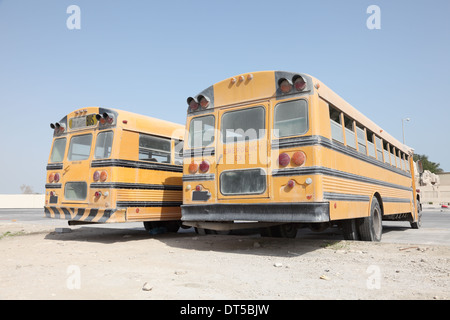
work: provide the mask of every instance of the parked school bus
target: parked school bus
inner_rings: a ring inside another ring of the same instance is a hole
[[[264,235],[294,237],[298,227],[308,226],[317,232],[335,224],[342,227],[345,238],[372,241],[380,241],[382,234],[382,220],[407,220],[414,229],[420,227],[420,217],[417,212],[412,149],[399,142],[317,79],[307,74],[276,71],[264,71],[238,75],[214,84],[197,95],[187,99],[188,106],[184,152],[182,220],[184,224],[207,230],[227,230],[244,227],[262,227]]]
[[[182,202],[182,155],[177,148],[182,149],[184,126],[153,118],[119,110],[96,107],[90,107],[73,111],[59,121],[50,125],[53,130],[53,141],[47,168],[45,211],[46,217],[69,220],[69,225],[87,223],[109,223],[133,221],[143,221],[146,229],[163,226],[172,231],[177,231],[181,217],[180,206]]]

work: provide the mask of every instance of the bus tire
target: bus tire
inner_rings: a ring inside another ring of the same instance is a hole
[[[420,210],[418,213],[418,220],[416,221],[410,222],[410,225],[412,229],[419,229],[421,226],[421,221],[422,213]]]
[[[358,220],[356,219],[347,219],[342,221],[342,228],[345,241],[346,240],[360,240],[360,237],[358,229]]]
[[[381,241],[382,233],[382,212],[378,201],[376,197],[373,197],[371,205],[370,214],[368,217],[363,218],[359,219],[358,229],[359,229],[360,240],[365,241],[370,241],[377,242]]]

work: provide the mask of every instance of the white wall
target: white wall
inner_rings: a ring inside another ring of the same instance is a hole
[[[4,194],[0,194],[0,208],[43,208],[45,201],[45,194]]]

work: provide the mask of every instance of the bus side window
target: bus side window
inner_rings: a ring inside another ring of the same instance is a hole
[[[394,146],[391,145],[390,147],[391,149],[391,154],[390,156],[391,160],[390,164],[393,166],[396,166],[396,163],[395,150]]]
[[[341,115],[340,117],[341,112],[330,105],[329,107],[331,131],[332,139],[342,143],[344,143],[343,131],[342,126],[341,119]]]
[[[357,123],[356,129],[358,141],[358,151],[364,154],[367,154],[366,141],[366,136],[364,128],[358,124]]]
[[[389,146],[387,142],[385,141],[383,141],[384,157],[384,162],[389,164],[390,163],[389,150]]]
[[[383,162],[383,154],[382,141],[379,137],[375,136],[376,147],[377,151],[377,158],[378,160]]]
[[[409,156],[405,154],[405,163],[406,171],[409,172],[410,172],[410,169]]]
[[[174,139],[174,164],[177,165],[183,165],[183,149],[184,141],[182,140]]]
[[[375,135],[371,131],[366,129],[368,145],[368,150],[369,156],[376,158],[375,157],[375,147],[373,137]]]
[[[169,139],[148,135],[144,134],[140,134],[139,139],[139,160],[163,163],[171,163],[171,140]]]
[[[345,132],[346,142],[347,146],[349,146],[354,149],[356,149],[356,143],[354,127],[354,121],[346,116],[345,114],[344,116],[344,120]]]
[[[399,149],[397,152],[397,167],[401,169],[402,169],[402,164],[400,158],[401,160],[401,152]]]

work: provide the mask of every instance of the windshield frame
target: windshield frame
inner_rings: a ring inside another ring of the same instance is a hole
[[[197,148],[204,148],[209,146],[213,144],[216,138],[215,130],[215,116],[211,114],[207,114],[209,115],[198,116],[200,117],[191,118],[191,119],[189,123],[189,129],[187,142],[187,146],[192,149]],[[212,118],[212,129],[213,134],[210,140],[206,140],[204,139],[206,131],[207,133],[211,129],[203,130],[204,121],[202,120],[202,130],[201,145],[197,145],[193,144],[196,140],[193,136],[195,133],[194,129],[195,125],[194,126],[194,121],[199,121],[200,119],[205,119],[208,118]],[[209,143],[205,144],[205,141],[208,142]]]

